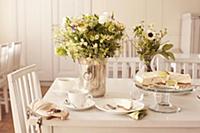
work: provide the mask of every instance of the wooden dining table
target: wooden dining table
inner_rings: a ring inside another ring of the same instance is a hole
[[[45,120],[42,121],[42,132],[45,133],[167,133],[171,132],[176,133],[200,133],[200,99],[197,98],[198,91],[195,91],[189,94],[179,95],[171,95],[171,101],[177,106],[181,107],[181,111],[176,113],[159,113],[147,110],[148,115],[141,120],[135,120],[131,118],[126,114],[120,115],[112,114],[105,112],[101,111],[94,107],[90,109],[81,111],[77,111],[69,110],[70,114],[67,120],[61,120],[57,119]],[[114,98],[126,98],[130,99],[130,92],[133,87],[133,80],[129,79],[107,79],[106,84],[106,93],[104,97],[97,99]],[[66,98],[66,93],[68,88],[62,87],[59,82],[59,78],[56,78],[52,85],[47,92],[43,98],[45,101],[52,102],[60,106],[66,107],[64,101]],[[144,96],[144,103],[146,107],[153,103],[153,96],[150,94]],[[69,82],[77,80],[72,78],[67,78]],[[195,80],[195,83],[199,82],[199,80]],[[30,120],[30,124],[33,120]]]

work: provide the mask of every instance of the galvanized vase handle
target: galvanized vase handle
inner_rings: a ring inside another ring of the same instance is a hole
[[[88,67],[86,72],[84,72],[83,76],[84,80],[89,81],[93,80],[94,78],[94,72],[91,71],[94,71],[92,67],[93,66],[90,66]]]

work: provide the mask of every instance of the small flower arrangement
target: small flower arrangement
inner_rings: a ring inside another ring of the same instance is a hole
[[[166,58],[167,59],[175,59],[174,55],[170,50],[173,46],[173,44],[166,42],[162,42],[163,37],[165,37],[167,33],[167,29],[166,28],[158,32],[155,30],[153,25],[150,25],[147,27],[146,28],[143,21],[141,24],[137,26],[133,29],[134,37],[134,45],[137,53],[140,59],[141,60],[142,60],[147,67],[148,70],[149,68],[151,72],[151,69],[150,64],[152,60],[155,55],[159,54]]]
[[[125,28],[123,24],[119,22],[114,19],[114,15],[109,15],[108,13],[104,13],[101,17],[95,14],[85,15],[79,16],[81,17],[72,18],[66,17],[63,26],[58,28],[55,33],[56,53],[60,56],[68,56],[72,57],[73,60],[86,59],[90,59],[99,60],[115,56],[116,53],[120,48],[119,40],[122,38],[123,34]]]

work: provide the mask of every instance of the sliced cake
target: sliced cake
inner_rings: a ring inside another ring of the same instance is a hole
[[[139,73],[135,76],[135,80],[136,82],[141,84],[147,86],[155,84],[165,84],[168,79],[168,75],[169,75],[167,72],[163,71],[155,71],[153,72],[149,72]]]

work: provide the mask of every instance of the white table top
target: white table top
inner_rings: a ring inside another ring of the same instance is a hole
[[[132,119],[125,115],[115,115],[106,113],[99,110],[95,108],[95,107],[89,110],[81,111],[70,111],[70,115],[68,120],[63,121],[55,119],[43,121],[43,125],[65,126],[65,127],[69,126],[86,127],[139,127],[196,127],[200,128],[200,101],[196,97],[197,94],[195,92],[191,94],[179,96],[172,96],[171,99],[174,104],[179,106],[182,108],[181,112],[169,114],[158,113],[148,110],[148,115],[144,119],[137,121]],[[129,98],[129,90],[133,87],[131,79],[107,79],[107,90],[106,95],[102,98],[108,97]],[[55,103],[62,106],[64,105],[64,100],[66,97],[66,89],[60,87],[59,83],[57,78],[44,97],[45,100]],[[153,95],[149,95],[144,97],[144,102],[146,106],[153,102]],[[74,80],[76,79],[71,79]]]

